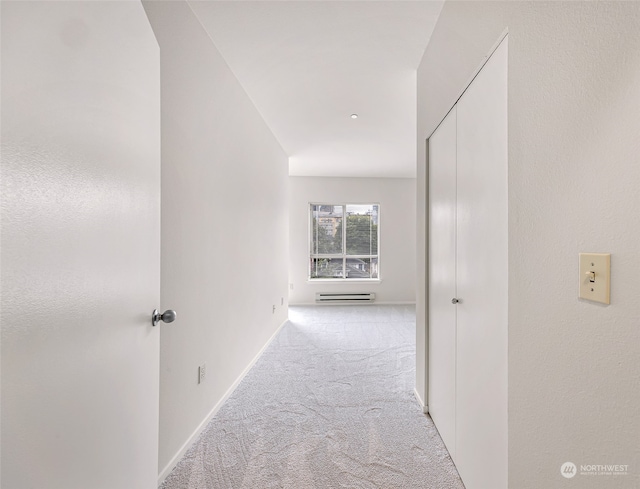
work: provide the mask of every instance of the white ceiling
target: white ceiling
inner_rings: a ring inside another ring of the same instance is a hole
[[[290,176],[345,176],[416,177],[416,71],[442,7],[441,1],[233,1],[190,0],[189,4],[284,149],[290,157]],[[351,113],[358,113],[358,119],[350,119]]]

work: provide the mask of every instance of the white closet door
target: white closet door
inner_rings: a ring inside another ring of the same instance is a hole
[[[508,259],[507,128],[507,41],[506,37],[457,103],[457,192],[457,289],[460,300],[457,309],[456,465],[468,489],[499,489],[507,487],[507,341]]]
[[[429,255],[428,259],[429,275],[429,298],[428,302],[429,338],[429,391],[428,398],[429,412],[448,450],[455,462],[455,418],[456,354],[456,308],[451,301],[456,295],[455,277],[456,273],[456,107],[454,107],[429,140]]]

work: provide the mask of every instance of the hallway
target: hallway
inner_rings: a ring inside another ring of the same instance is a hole
[[[335,488],[464,488],[454,466],[430,418],[422,413],[413,393],[415,370],[415,311],[413,306],[303,306],[290,308],[288,322],[232,395],[161,487],[165,489],[226,488]]]
[[[157,0],[44,2],[1,0],[0,117],[0,486],[5,489],[340,488],[457,488],[478,489],[640,489],[640,285],[637,272],[640,265],[640,1],[273,1]],[[375,305],[317,307],[325,295],[375,294]],[[501,68],[486,76],[498,53]],[[625,468],[602,474],[598,467]]]

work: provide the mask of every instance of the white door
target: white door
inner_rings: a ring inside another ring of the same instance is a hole
[[[159,305],[159,235],[160,141],[159,50],[140,2],[2,2],[2,487],[9,489],[149,489],[157,487],[159,328],[150,326],[151,311]]]
[[[429,371],[429,389],[428,400],[429,412],[451,456],[455,461],[455,399],[456,377],[456,306],[451,303],[456,294],[456,114],[455,106],[429,139],[429,174],[428,178],[429,212],[429,251],[428,260],[429,294],[428,301],[429,349],[428,353]]]
[[[507,487],[507,324],[508,280],[507,161],[507,38],[497,49],[457,103],[457,290],[460,301],[457,306],[456,465],[468,489],[498,489]]]

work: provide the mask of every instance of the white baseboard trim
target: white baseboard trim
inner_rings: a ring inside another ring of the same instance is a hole
[[[288,321],[287,318],[277,329],[261,349],[228,389],[219,401],[214,406],[205,418],[193,432],[170,461],[159,474],[158,479],[158,487],[163,483],[166,478],[176,466],[188,449],[197,439],[211,420],[234,391],[247,374]]]
[[[425,404],[421,397],[416,388],[414,388],[414,395],[422,408],[424,414],[428,414],[429,410],[428,411],[428,406],[426,405]]]
[[[372,305],[415,305],[416,303],[414,300],[413,302],[407,301],[376,301],[372,302],[367,302],[335,303],[322,302],[318,303],[316,302],[306,303],[289,303],[289,306],[322,306],[351,305],[367,306]]]
[[[414,305],[417,303],[414,301],[377,301],[379,302],[374,302],[374,304],[383,305]]]

